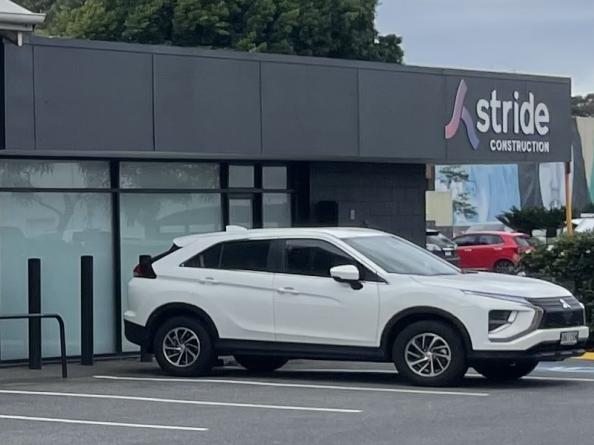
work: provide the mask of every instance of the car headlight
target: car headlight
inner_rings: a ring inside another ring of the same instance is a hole
[[[509,301],[529,306],[533,306],[527,299],[522,297],[510,295],[493,293],[485,292],[470,290],[462,290],[462,292],[468,295],[473,295]]]

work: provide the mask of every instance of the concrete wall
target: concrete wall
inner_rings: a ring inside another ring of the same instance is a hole
[[[369,227],[384,230],[406,238],[420,245],[425,245],[425,193],[426,188],[425,169],[423,165],[413,164],[332,163],[311,163],[310,168],[310,201],[312,209],[318,201],[334,200],[338,202],[339,218],[339,225],[344,226]]]

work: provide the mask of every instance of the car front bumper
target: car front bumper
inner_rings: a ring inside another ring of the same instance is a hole
[[[587,343],[581,342],[572,346],[562,346],[557,342],[543,342],[525,351],[500,351],[478,350],[473,351],[467,356],[470,363],[479,360],[526,360],[549,361],[561,361],[573,357],[577,357],[583,355],[586,351],[585,347]]]

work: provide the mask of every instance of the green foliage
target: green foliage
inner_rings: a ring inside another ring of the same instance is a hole
[[[520,269],[525,271],[527,275],[555,282],[569,289],[589,307],[594,309],[594,232],[578,233],[571,237],[562,236],[552,244],[539,246],[532,252],[523,256],[520,262]]]
[[[89,39],[122,41],[153,44],[169,44],[185,46],[203,46],[213,48],[227,48],[245,51],[278,53],[401,63],[403,56],[400,37],[393,35],[380,36],[375,27],[375,12],[379,0],[129,0],[29,0],[25,3],[30,9],[48,12],[48,17],[43,32],[50,35]]]
[[[576,116],[589,117],[594,117],[594,92],[585,96],[575,96],[571,98],[572,115]]]
[[[565,224],[565,207],[559,208],[547,209],[543,207],[527,207],[520,209],[514,206],[508,211],[496,216],[499,221],[516,231],[531,235],[533,230],[542,229],[547,230],[548,233],[554,233]]]

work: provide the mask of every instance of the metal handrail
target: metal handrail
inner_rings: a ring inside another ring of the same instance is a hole
[[[59,325],[61,358],[62,377],[67,379],[67,362],[66,357],[65,334],[65,327],[64,322],[61,316],[57,314],[14,314],[10,315],[0,315],[0,320],[29,319],[44,319],[51,318],[56,319]]]

